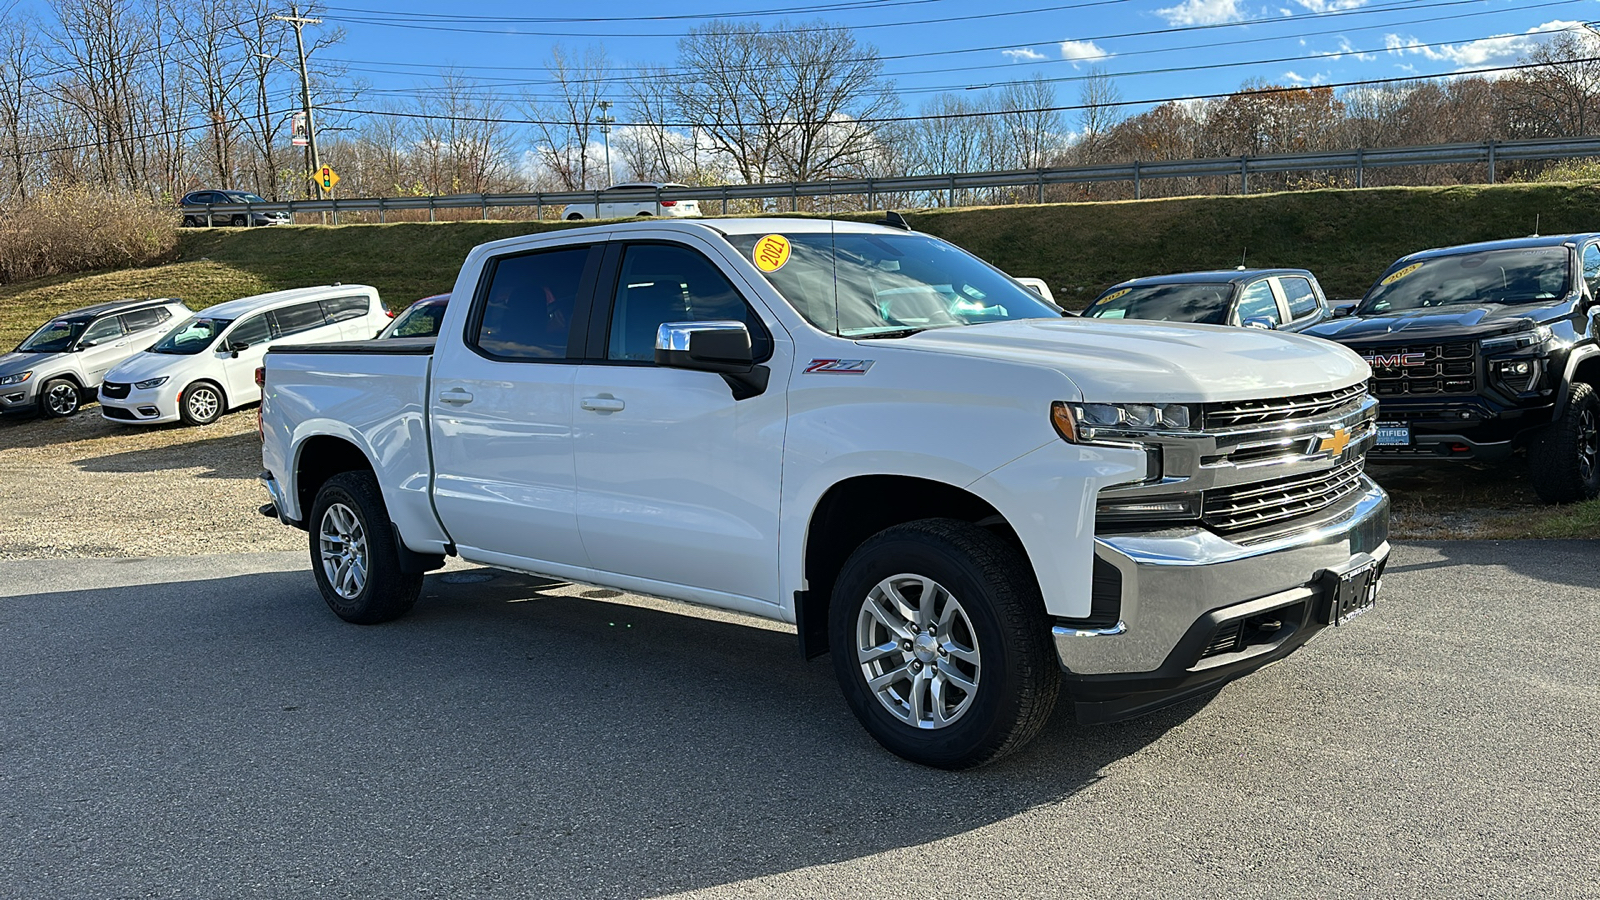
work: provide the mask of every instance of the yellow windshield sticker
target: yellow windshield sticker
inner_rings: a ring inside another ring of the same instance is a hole
[[[1419,269],[1423,264],[1419,262],[1408,266],[1394,272],[1382,279],[1380,286],[1387,286],[1410,275]]]
[[[761,238],[755,245],[752,252],[752,258],[757,267],[764,272],[770,273],[781,269],[789,260],[791,253],[791,244],[786,237],[776,234],[770,234]]]
[[[1124,288],[1102,297],[1098,302],[1103,303],[1112,301],[1124,296],[1131,292],[1131,288]]]

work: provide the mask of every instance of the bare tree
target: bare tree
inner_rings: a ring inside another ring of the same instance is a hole
[[[696,29],[678,43],[681,79],[675,83],[675,107],[746,184],[772,180],[813,180],[848,173],[876,150],[874,120],[897,108],[889,85],[883,81],[875,47],[858,43],[848,29],[823,23],[780,23],[767,32],[758,25],[714,21]]]
[[[48,58],[69,74],[57,84],[58,96],[88,123],[96,148],[97,179],[103,186],[143,187],[145,174],[140,171],[133,100],[144,87],[135,78],[136,69],[148,45],[149,32],[133,0],[51,0],[59,29],[46,30],[50,43]]]
[[[1107,139],[1111,133],[1126,117],[1121,104],[1122,96],[1114,80],[1100,64],[1090,67],[1080,86],[1079,98],[1078,135],[1075,149],[1078,163],[1087,164],[1097,159],[1105,152]]]
[[[1600,40],[1588,32],[1562,31],[1538,46],[1523,61],[1542,67],[1523,71],[1515,80],[1516,89],[1507,96],[1513,126],[1518,133],[1533,137],[1562,137],[1588,135],[1600,119],[1600,53]]]
[[[9,9],[0,17],[0,152],[3,156],[7,194],[26,200],[34,173],[34,129],[28,119],[39,112],[34,102],[37,56],[35,49],[35,23],[30,19],[18,16]]]
[[[557,43],[546,66],[557,95],[553,102],[540,102],[529,95],[524,102],[525,111],[535,123],[533,130],[541,161],[558,179],[564,189],[577,190],[591,186],[590,150],[597,127],[594,118],[597,105],[606,95],[609,62],[603,47],[591,47],[578,54],[572,54]]]

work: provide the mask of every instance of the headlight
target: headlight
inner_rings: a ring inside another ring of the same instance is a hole
[[[1526,331],[1483,339],[1480,346],[1484,353],[1497,352],[1538,346],[1554,341],[1553,333],[1548,326],[1540,325],[1533,329]]]
[[[155,388],[161,386],[169,380],[168,375],[145,380],[133,383],[133,387],[137,389],[144,390]]]
[[[1087,443],[1105,439],[1129,438],[1137,439],[1140,435],[1191,430],[1197,417],[1190,406],[1183,404],[1114,404],[1096,403],[1074,404],[1057,401],[1052,405],[1051,416],[1053,425],[1063,438],[1073,443]]]
[[[1200,494],[1194,494],[1181,497],[1153,498],[1121,497],[1102,498],[1097,502],[1096,517],[1097,522],[1113,522],[1166,521],[1199,518],[1201,513]]]
[[[16,374],[0,377],[0,386],[20,384],[28,380],[31,376],[32,372],[30,370]]]

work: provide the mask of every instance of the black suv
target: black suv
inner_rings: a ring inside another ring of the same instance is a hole
[[[1334,340],[1359,353],[1372,367],[1370,390],[1380,401],[1378,443],[1366,454],[1371,462],[1422,462],[1457,459],[1500,460],[1526,447],[1533,487],[1545,502],[1566,503],[1600,496],[1600,352],[1595,345],[1600,316],[1600,233],[1533,237],[1430,250],[1403,257],[1390,267],[1349,314],[1310,328],[1306,333]]]
[[[279,211],[267,212],[250,209],[246,210],[215,210],[215,206],[242,206],[270,203],[265,199],[249,192],[234,190],[200,190],[188,193],[178,202],[183,214],[182,224],[186,227],[211,225],[236,227],[291,224],[292,220],[289,213]]]

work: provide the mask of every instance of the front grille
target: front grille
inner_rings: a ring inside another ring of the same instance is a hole
[[[1203,411],[1204,427],[1208,430],[1316,419],[1357,402],[1368,392],[1365,384],[1356,384],[1338,390],[1280,398],[1207,404]]]
[[[1211,490],[1204,492],[1202,522],[1219,533],[1228,534],[1245,531],[1310,515],[1335,504],[1360,491],[1363,459],[1358,457],[1337,467],[1310,474],[1293,475],[1242,486]]]
[[[1442,344],[1433,343],[1354,348],[1372,365],[1371,392],[1378,397],[1390,396],[1473,393],[1476,388],[1477,363],[1476,346],[1472,341]]]
[[[101,386],[100,391],[101,395],[112,399],[124,399],[129,396],[131,385],[127,383],[122,383],[104,382]]]

